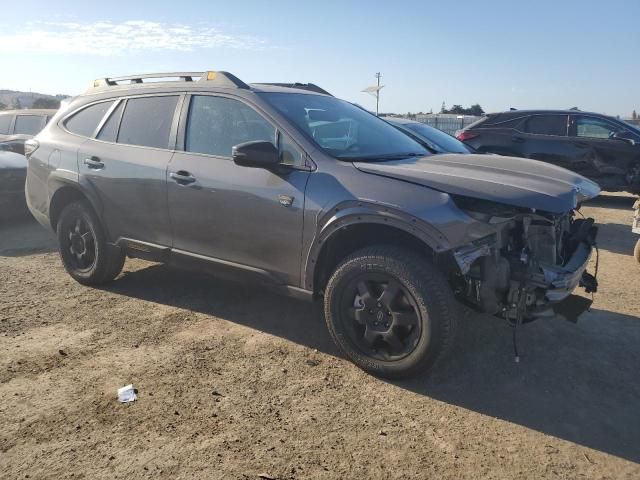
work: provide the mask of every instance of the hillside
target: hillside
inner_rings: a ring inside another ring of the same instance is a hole
[[[15,108],[15,102],[18,101],[21,108],[30,108],[33,106],[33,102],[38,99],[43,99],[52,102],[58,102],[70,96],[63,94],[53,95],[43,94],[35,92],[28,92],[0,89],[0,109]]]

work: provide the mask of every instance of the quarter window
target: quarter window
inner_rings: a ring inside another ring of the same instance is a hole
[[[108,101],[95,104],[87,107],[75,114],[69,119],[65,123],[66,128],[71,132],[75,134],[87,137],[92,137],[98,125],[106,113],[113,104],[113,101]]]
[[[615,133],[622,129],[621,128],[617,128],[607,122],[600,119],[588,117],[578,117],[576,120],[576,136],[580,137],[599,138],[608,139]]]
[[[0,134],[8,134],[11,123],[13,117],[10,115],[0,115]]]
[[[291,140],[286,134],[280,133],[278,137],[279,142],[278,149],[279,147],[280,164],[296,167],[303,167],[305,164],[305,158],[302,152]]]
[[[185,140],[185,151],[227,157],[231,157],[231,151],[233,146],[244,142],[261,140],[275,143],[275,128],[258,113],[240,101],[223,97],[207,96],[193,96],[191,100]]]
[[[98,139],[111,142],[115,142],[117,138],[118,133],[118,129],[124,106],[124,100],[118,106],[112,113],[102,128],[97,137]]]
[[[42,129],[43,123],[43,117],[39,116],[31,115],[17,115],[14,130],[14,134],[35,135]]]
[[[154,96],[128,99],[118,133],[117,142],[125,144],[168,149],[171,129],[177,103],[178,96]]]
[[[525,130],[527,133],[536,134],[556,136],[567,136],[567,115],[534,115],[527,120]]]

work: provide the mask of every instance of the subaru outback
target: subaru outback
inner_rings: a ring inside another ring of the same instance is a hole
[[[41,223],[57,232],[60,257],[68,273],[81,284],[96,285],[115,280],[128,256],[249,279],[289,295],[322,300],[329,333],[345,355],[366,371],[385,377],[401,377],[425,371],[443,356],[453,341],[459,301],[515,324],[560,313],[568,317],[586,307],[572,291],[580,284],[593,291],[597,282],[586,271],[597,233],[592,219],[578,217],[580,203],[600,193],[596,184],[573,172],[540,162],[482,155],[434,154],[381,119],[310,84],[248,84],[226,72],[183,72],[100,79],[84,94],[72,99],[37,137],[27,143],[28,169],[26,190],[29,209]]]

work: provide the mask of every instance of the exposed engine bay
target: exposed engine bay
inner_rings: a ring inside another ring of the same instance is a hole
[[[592,218],[575,218],[579,214],[576,209],[563,214],[555,214],[505,205],[488,201],[458,197],[455,204],[475,219],[495,226],[495,234],[478,240],[473,244],[454,250],[453,255],[459,270],[453,281],[456,295],[466,303],[485,313],[502,316],[513,322],[521,323],[542,317],[551,317],[559,314],[573,321],[590,306],[591,300],[570,294],[578,286],[583,286],[588,294],[597,291],[597,279],[586,271],[595,244],[597,229]]]

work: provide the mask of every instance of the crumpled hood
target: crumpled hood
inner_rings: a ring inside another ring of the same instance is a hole
[[[597,196],[600,190],[598,185],[582,176],[566,169],[535,160],[494,155],[478,155],[442,154],[431,156],[373,163],[354,162],[354,166],[363,172],[390,177],[426,186],[446,193],[488,200],[519,207],[533,208],[554,213],[564,213],[576,207],[578,203]]]

